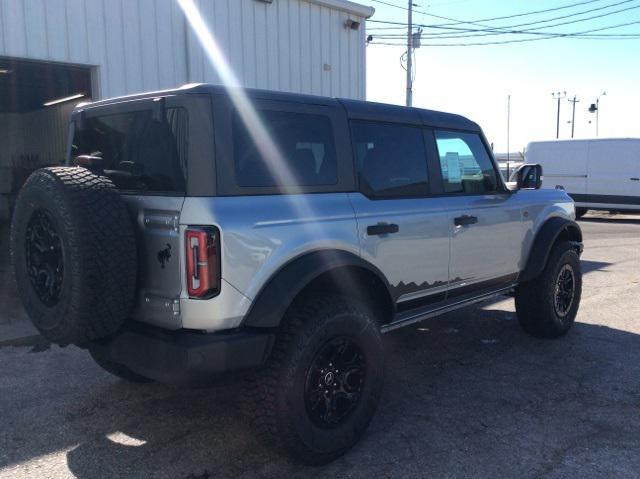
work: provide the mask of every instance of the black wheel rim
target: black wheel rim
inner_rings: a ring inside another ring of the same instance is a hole
[[[328,428],[337,426],[347,419],[359,403],[362,394],[366,373],[365,357],[361,348],[352,340],[346,337],[337,337],[327,342],[316,355],[307,371],[305,389],[305,402],[307,413],[314,424],[321,427]]]
[[[27,226],[25,243],[27,270],[31,284],[36,295],[43,304],[50,307],[55,305],[59,301],[63,277],[63,260],[62,243],[51,217],[45,210],[38,210],[32,216]]]
[[[555,288],[554,303],[556,314],[561,318],[567,316],[574,302],[575,290],[575,275],[573,269],[570,264],[565,264],[560,270],[557,277]]]

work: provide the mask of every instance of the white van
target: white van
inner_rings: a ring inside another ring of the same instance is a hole
[[[619,139],[564,140],[532,142],[526,148],[525,163],[538,163],[543,166],[544,188],[553,188],[562,187],[575,201],[577,218],[583,215],[590,209],[617,211],[640,211],[640,139]]]

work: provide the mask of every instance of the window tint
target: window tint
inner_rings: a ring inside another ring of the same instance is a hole
[[[162,192],[185,192],[186,167],[188,146],[188,112],[183,108],[166,108],[163,121],[153,120],[151,110],[140,111],[87,118],[82,124],[82,128],[75,131],[72,147],[72,158],[82,154],[102,157],[104,171],[119,188],[127,190]]]
[[[435,133],[444,185],[444,192],[449,193],[456,193],[479,194],[495,192],[497,188],[497,182],[496,173],[490,158],[479,135],[471,133],[466,133],[446,131],[436,131]]]
[[[333,131],[330,119],[322,115],[263,110],[260,115],[262,121],[279,152],[279,157],[269,157],[269,152],[257,145],[239,115],[235,114],[233,121],[233,143],[236,180],[239,186],[244,187],[309,186],[337,184],[337,165]]]
[[[422,129],[418,128],[368,122],[352,122],[352,133],[354,148],[360,180],[360,188],[363,193],[372,197],[389,197],[420,196],[428,193],[427,160]]]

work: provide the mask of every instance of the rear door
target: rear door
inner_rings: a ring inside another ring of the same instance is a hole
[[[439,155],[441,176],[451,237],[450,284],[449,298],[458,295],[470,294],[486,289],[496,289],[514,282],[519,271],[522,247],[525,231],[521,218],[521,205],[515,195],[511,194],[504,189],[498,179],[498,172],[479,133],[448,130],[435,130],[435,140]]]
[[[640,141],[628,140],[597,140],[590,142],[589,159],[589,168],[588,189],[586,203],[599,203],[617,205],[621,207],[640,208]]]
[[[441,205],[430,197],[431,190],[427,164],[427,153],[424,137],[424,130],[418,126],[357,120],[351,123],[354,153],[359,177],[359,192],[349,194],[356,213],[362,256],[375,265],[385,274],[399,304],[399,310],[444,299],[448,278],[449,248],[449,231],[446,212],[441,209]]]
[[[180,327],[179,299],[182,287],[181,243],[179,226],[180,214],[188,186],[188,162],[195,151],[189,141],[190,130],[198,123],[189,121],[190,105],[196,99],[185,96],[142,100],[86,110],[77,118],[71,155],[91,154],[103,158],[104,170],[120,190],[136,228],[138,252],[138,297],[132,315],[134,319],[175,329]]]

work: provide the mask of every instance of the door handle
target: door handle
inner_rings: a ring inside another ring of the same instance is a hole
[[[630,180],[633,181],[640,181],[640,178],[636,177],[631,177]]]
[[[380,223],[375,225],[371,225],[367,227],[367,235],[372,236],[377,236],[395,233],[399,232],[399,226],[396,224],[390,224]]]
[[[478,221],[477,217],[469,215],[462,215],[464,216],[456,217],[454,220],[454,224],[457,226],[464,226],[474,224],[476,224]]]

